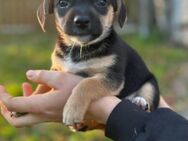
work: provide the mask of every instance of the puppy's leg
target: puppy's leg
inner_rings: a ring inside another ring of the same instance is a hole
[[[159,89],[156,81],[154,80],[156,79],[151,79],[151,80],[145,83],[140,90],[136,92],[136,93],[132,99],[132,102],[136,104],[142,108],[143,110],[147,110],[151,111],[155,110],[158,106],[159,100]]]
[[[101,130],[105,129],[105,125],[103,124],[97,123],[96,121],[92,120],[84,120],[84,124],[79,128],[78,127],[74,127],[74,130],[81,131],[83,132],[86,131],[100,129]]]
[[[150,109],[149,107],[149,103],[142,97],[140,96],[136,96],[138,97],[134,97],[132,100],[133,104],[134,103],[142,109],[146,111]]]
[[[68,100],[64,108],[63,115],[63,121],[66,125],[73,126],[78,123],[82,123],[84,119],[84,117],[90,103],[94,100],[96,100],[104,96],[111,95],[117,95],[121,89],[119,87],[115,89],[110,86],[106,82],[104,75],[100,74],[93,77],[84,79],[84,80],[79,83],[73,90],[72,94]]]

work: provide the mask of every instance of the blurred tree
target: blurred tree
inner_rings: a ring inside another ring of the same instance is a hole
[[[169,30],[168,27],[168,21],[167,10],[166,6],[167,8],[167,2],[168,4],[170,3],[166,1],[168,0],[153,0],[154,8],[155,10],[156,24],[158,28],[161,32],[165,32]]]
[[[150,32],[151,18],[151,0],[139,0],[139,7],[140,5],[139,12],[139,32],[141,36],[141,37],[145,38],[149,36]]]

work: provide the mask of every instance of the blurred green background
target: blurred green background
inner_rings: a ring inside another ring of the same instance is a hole
[[[128,14],[129,19],[124,29],[121,30],[121,35],[123,39],[139,52],[152,72],[155,74],[159,82],[161,93],[175,110],[179,113],[188,118],[188,50],[187,46],[188,36],[188,28],[184,25],[187,25],[188,21],[186,17],[182,16],[185,12],[184,10],[180,12],[178,8],[175,7],[176,3],[171,3],[174,9],[173,10],[169,8],[169,3],[164,0],[149,0],[140,0],[139,2],[136,0],[127,0]],[[25,72],[29,69],[48,69],[51,64],[50,57],[55,41],[55,35],[52,22],[48,22],[48,33],[42,33],[36,21],[35,12],[40,1],[35,0],[31,1],[27,0],[5,0],[7,1],[0,0],[0,84],[5,85],[8,91],[15,96],[21,95],[21,84],[26,81]],[[107,141],[108,139],[104,137],[104,133],[101,131],[96,131],[85,133],[72,133],[61,124],[50,123],[19,129],[12,128],[1,116],[0,121],[0,141],[82,141]],[[160,15],[158,11],[162,11],[162,8],[164,13]],[[186,4],[182,0],[179,4]],[[143,13],[148,13],[144,16],[143,18]],[[182,15],[177,16],[178,12]]]

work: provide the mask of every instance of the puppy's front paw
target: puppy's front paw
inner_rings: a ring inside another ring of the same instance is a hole
[[[76,131],[83,132],[84,132],[88,130],[88,126],[86,125],[84,124],[86,123],[78,123],[73,126],[69,126],[69,129],[73,132],[78,132]]]
[[[134,98],[133,98],[132,102],[134,103],[142,109],[146,111],[149,110],[149,103],[142,97],[136,97]]]
[[[63,123],[68,126],[71,126],[76,127],[77,124],[81,124],[80,125],[83,123],[85,112],[87,109],[87,107],[83,107],[83,104],[81,107],[80,103],[73,101],[75,102],[71,102],[71,100],[69,100],[66,104],[64,108],[63,115]]]

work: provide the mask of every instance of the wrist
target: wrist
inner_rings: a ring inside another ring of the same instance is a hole
[[[121,101],[121,100],[116,97],[112,96],[107,96],[109,97],[104,97],[96,101],[95,101],[91,104],[87,115],[89,115],[89,118],[95,120],[99,123],[103,124],[107,124],[106,123],[108,119],[108,118],[113,110]]]

